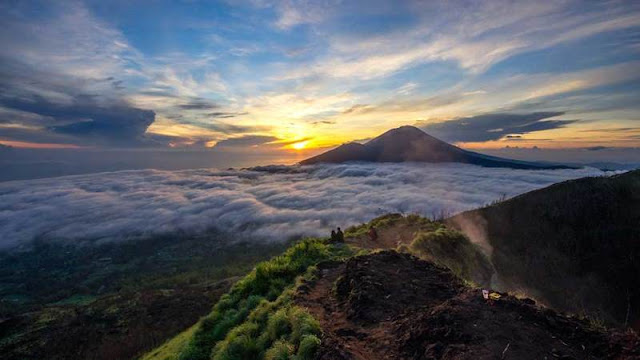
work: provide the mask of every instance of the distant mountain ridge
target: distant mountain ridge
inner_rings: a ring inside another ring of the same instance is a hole
[[[485,155],[462,149],[438,139],[413,126],[403,126],[388,131],[364,144],[354,142],[345,144],[326,152],[300,162],[301,166],[322,163],[342,163],[352,161],[379,162],[415,162],[444,163],[449,162],[470,164],[488,167],[504,167],[518,169],[568,169],[573,167],[561,165],[530,162],[514,160]]]

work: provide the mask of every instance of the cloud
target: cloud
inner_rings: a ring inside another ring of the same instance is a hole
[[[411,1],[397,5],[397,10],[403,8],[418,19],[412,27],[397,26],[397,30],[380,34],[373,31],[364,34],[346,32],[333,36],[327,56],[287,72],[287,78],[301,78],[317,76],[366,80],[384,77],[422,64],[453,61],[466,71],[472,73],[481,73],[503,60],[518,54],[552,47],[559,44],[586,38],[597,34],[636,27],[640,20],[640,13],[636,7],[624,2],[597,3],[587,4],[576,1],[533,3],[524,1],[487,1],[472,3],[457,1],[442,2],[434,1]],[[316,16],[306,22],[298,7],[289,6],[285,24],[290,26],[301,23],[317,23],[327,19],[327,13],[317,12],[326,16]],[[354,3],[342,4],[342,11],[349,11],[348,7]]]
[[[226,123],[218,122],[199,122],[195,121],[181,120],[180,123],[185,124],[196,126],[200,128],[208,129],[219,133],[226,134],[232,134],[237,135],[245,133],[256,132],[262,132],[267,131],[271,128],[264,126],[249,126],[235,125]]]
[[[610,147],[602,146],[595,146],[591,147],[586,147],[585,150],[590,151],[600,151],[610,149]]]
[[[155,119],[154,111],[142,109],[130,104],[121,92],[124,88],[122,79],[117,79],[111,74],[126,74],[125,67],[137,56],[121,34],[92,16],[82,3],[70,2],[54,5],[44,2],[36,5],[49,15],[40,22],[25,21],[24,15],[30,11],[28,4],[16,4],[12,7],[0,7],[3,11],[0,20],[5,30],[0,37],[0,81],[3,85],[0,91],[0,107],[6,112],[21,113],[20,117],[10,117],[2,122],[23,125],[22,129],[0,129],[0,136],[18,135],[20,140],[38,142],[48,138],[69,143],[87,145],[114,145],[135,146],[154,142],[143,135]]]
[[[377,215],[390,212],[417,213],[428,216],[442,212],[456,212],[484,205],[504,195],[512,196],[568,179],[604,174],[596,169],[533,171],[484,168],[459,164],[347,164],[301,167],[266,167],[256,170],[125,171],[39,180],[5,182],[0,185],[0,248],[5,249],[28,244],[35,239],[46,240],[56,239],[76,243],[86,240],[99,241],[120,241],[181,231],[191,234],[199,234],[214,228],[234,233],[239,238],[255,238],[282,241],[290,237],[305,235],[325,236],[332,227],[344,227],[366,221]]]
[[[248,115],[248,112],[211,112],[213,113],[209,113],[206,115],[215,118],[231,118],[241,116]]]
[[[251,135],[241,136],[242,137],[231,138],[219,141],[215,146],[215,148],[229,148],[234,147],[241,148],[245,148],[258,145],[262,145],[271,142],[277,141],[279,138],[271,136]]]
[[[576,121],[574,120],[543,120],[545,119],[559,116],[565,114],[562,112],[537,112],[526,114],[513,114],[503,113],[487,114],[461,118],[423,126],[421,128],[428,133],[443,140],[453,142],[477,142],[501,139],[506,136],[511,135],[525,134],[538,131],[554,129],[563,127]]]
[[[53,102],[41,96],[33,94],[30,98],[13,98],[0,97],[0,106],[52,118],[54,125],[42,130],[78,137],[77,142],[84,143],[101,140],[111,144],[115,143],[129,145],[134,145],[142,141],[147,128],[154,122],[155,114],[152,110],[144,110],[133,107],[125,103],[107,104],[99,104],[93,96],[81,95],[74,96],[65,103],[59,103]]]
[[[285,30],[303,24],[311,24],[318,23],[330,17],[335,11],[340,2],[335,0],[314,1],[304,0],[284,0],[277,3],[276,7],[279,15],[275,23],[275,27]]]
[[[220,105],[204,100],[200,99],[198,100],[194,100],[188,103],[178,105],[177,107],[183,110],[209,110],[216,109],[220,107]]]

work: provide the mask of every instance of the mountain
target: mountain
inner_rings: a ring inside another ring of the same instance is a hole
[[[609,325],[630,326],[640,330],[640,231],[640,169],[615,176],[584,178],[556,184],[540,190],[530,192],[491,206],[462,213],[447,220],[447,223],[459,229],[491,251],[491,261],[498,275],[495,286],[506,291],[526,291],[553,308],[579,314],[588,314]]]
[[[326,152],[300,162],[303,166],[320,163],[341,163],[351,161],[382,162],[418,162],[441,163],[450,162],[471,164],[489,167],[505,167],[517,169],[555,169],[572,168],[562,165],[537,163],[513,160],[490,156],[464,150],[433,137],[413,126],[404,126],[388,131],[364,144],[356,143],[348,143]]]

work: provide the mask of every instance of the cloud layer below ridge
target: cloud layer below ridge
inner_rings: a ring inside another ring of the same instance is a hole
[[[246,237],[279,240],[302,235],[324,235],[333,227],[342,227],[370,220],[374,216],[391,212],[416,213],[427,216],[443,212],[452,213],[484,205],[505,195],[512,196],[569,179],[604,174],[596,169],[533,171],[483,168],[459,164],[349,164],[300,167],[269,167],[251,170],[127,171],[37,180],[0,183],[0,250],[28,244],[35,239],[87,240],[116,241],[181,231],[196,234],[215,229],[234,232]]]

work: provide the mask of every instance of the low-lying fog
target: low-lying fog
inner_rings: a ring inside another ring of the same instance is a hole
[[[378,215],[391,212],[416,213],[426,216],[457,212],[481,206],[505,196],[509,197],[569,179],[605,174],[594,168],[572,170],[541,170],[537,171],[488,168],[458,164],[347,164],[300,167],[271,167],[249,170],[199,170],[175,171],[136,170],[4,183],[0,183],[0,249],[7,249],[39,239],[92,240],[111,241],[182,231],[195,234],[216,228],[237,233],[241,236],[280,240],[299,235],[326,235],[332,227],[342,227],[367,221]]]

